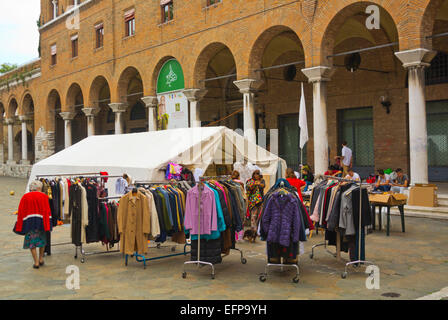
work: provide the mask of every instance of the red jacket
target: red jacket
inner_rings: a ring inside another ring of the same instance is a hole
[[[51,231],[52,227],[50,222],[51,216],[51,210],[49,204],[49,199],[47,195],[41,192],[34,191],[25,194],[22,198],[19,204],[16,227],[16,231],[26,233],[37,230],[42,231]]]

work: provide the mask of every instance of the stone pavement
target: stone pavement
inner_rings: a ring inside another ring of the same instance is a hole
[[[151,261],[145,271],[142,264],[131,259],[127,267],[120,253],[105,255],[88,256],[85,263],[81,263],[79,258],[74,260],[74,246],[53,246],[51,256],[45,258],[46,265],[37,270],[32,268],[32,259],[29,250],[22,250],[23,237],[13,234],[12,229],[17,216],[11,214],[16,210],[27,181],[23,179],[0,177],[0,299],[219,299],[410,299],[415,299],[432,294],[448,286],[448,221],[414,218],[406,218],[406,234],[401,233],[399,217],[392,217],[392,231],[390,237],[386,237],[385,231],[377,231],[367,237],[367,258],[380,268],[380,290],[366,290],[367,274],[363,273],[364,269],[350,271],[347,279],[341,279],[341,273],[344,269],[344,263],[336,260],[322,248],[316,249],[314,259],[310,259],[311,246],[324,240],[322,234],[313,236],[306,246],[306,252],[300,259],[300,282],[296,285],[291,281],[295,272],[273,269],[265,283],[259,282],[259,274],[265,270],[265,243],[258,240],[256,244],[242,243],[237,246],[243,250],[248,261],[246,265],[241,265],[239,253],[235,251],[216,267],[216,279],[210,280],[210,267],[198,269],[194,266],[187,266],[187,279],[182,279],[183,263],[188,257],[181,256],[162,260]],[[71,264],[80,268],[80,290],[68,290],[65,285],[67,277],[66,268]],[[56,227],[52,235],[53,243],[69,242],[70,230],[68,226]],[[169,248],[151,249],[150,256],[171,253]],[[100,244],[87,245],[87,251],[104,250]],[[390,298],[382,294],[399,293],[399,298]],[[15,196],[9,196],[9,190],[15,190]],[[182,246],[178,246],[177,251],[182,250]],[[348,256],[343,252],[343,259]]]

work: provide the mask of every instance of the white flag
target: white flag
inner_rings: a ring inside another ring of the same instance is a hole
[[[300,138],[300,147],[302,150],[304,146],[309,139],[308,134],[307,120],[306,109],[305,98],[304,93],[303,82],[301,85],[301,94],[300,107],[299,118]]]

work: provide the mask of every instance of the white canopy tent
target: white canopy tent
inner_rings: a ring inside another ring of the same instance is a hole
[[[165,169],[169,161],[193,168],[200,168],[205,171],[211,164],[232,164],[236,162],[251,163],[260,167],[264,176],[269,176],[270,185],[276,180],[277,170],[280,169],[282,178],[286,169],[286,162],[274,154],[248,141],[240,135],[225,127],[210,127],[208,128],[189,128],[129,134],[93,136],[87,138],[35,164],[32,169],[29,181],[35,180],[38,175],[66,174],[71,175],[99,172],[107,172],[111,175],[121,175],[126,172],[134,181],[165,181],[165,172],[160,169]],[[111,195],[114,193],[114,179],[110,179],[107,186]]]

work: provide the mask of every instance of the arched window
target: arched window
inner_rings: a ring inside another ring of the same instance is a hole
[[[443,52],[439,52],[436,56],[431,62],[431,66],[426,70],[426,76],[425,74],[426,81],[426,85],[433,85],[437,84],[448,83],[448,54]]]
[[[146,112],[143,102],[139,101],[135,103],[131,110],[130,120],[138,120],[145,119],[146,117]]]

